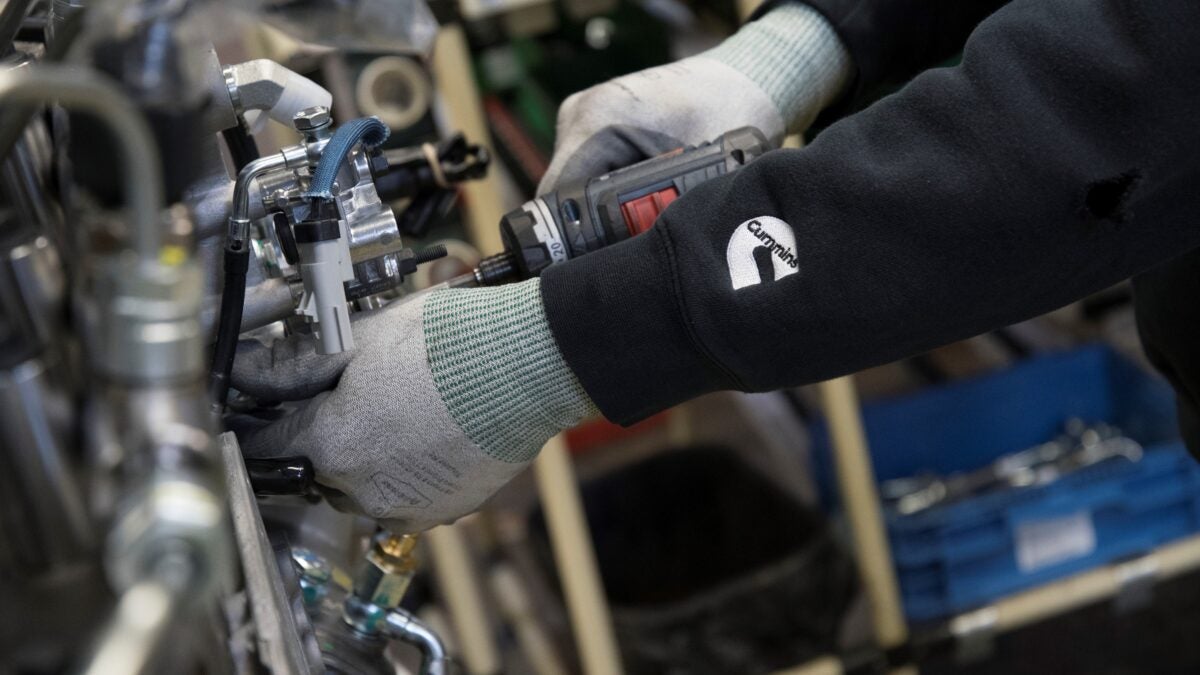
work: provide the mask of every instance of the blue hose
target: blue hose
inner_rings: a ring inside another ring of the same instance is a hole
[[[347,154],[361,141],[364,146],[371,148],[378,146],[385,142],[390,134],[389,128],[375,116],[353,120],[342,125],[327,143],[312,178],[309,188],[303,196],[311,198],[332,199],[332,191],[336,177]]]

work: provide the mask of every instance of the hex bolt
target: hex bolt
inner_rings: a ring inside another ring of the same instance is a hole
[[[328,590],[328,584],[332,577],[331,569],[325,559],[309,549],[294,546],[292,550],[292,560],[299,573],[299,584],[301,588],[303,601],[305,606],[311,608],[319,607]]]
[[[293,125],[299,131],[307,133],[308,132],[326,128],[333,122],[328,108],[324,106],[314,106],[300,111],[293,118]]]

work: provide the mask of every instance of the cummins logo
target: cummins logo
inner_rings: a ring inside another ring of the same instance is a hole
[[[737,289],[779,279],[797,273],[799,269],[794,232],[786,222],[770,216],[763,216],[746,221],[738,226],[731,237],[727,249],[727,262],[733,287]],[[763,278],[766,271],[772,272],[769,277]]]

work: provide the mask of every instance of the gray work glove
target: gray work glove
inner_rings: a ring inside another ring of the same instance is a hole
[[[559,109],[555,153],[538,189],[541,195],[565,182],[595,176],[680,147],[710,141],[731,129],[755,125],[776,146],[788,131],[802,130],[838,93],[852,72],[849,56],[824,18],[806,5],[788,2],[740,30],[720,46],[701,55],[620,77],[568,97]]]
[[[785,128],[782,117],[770,99],[755,83],[733,68],[714,59],[701,56],[631,74],[600,84],[568,97],[561,106],[558,114],[555,152],[546,173],[539,184],[539,194],[544,194],[562,183],[602,174],[681,147],[709,141],[732,129],[750,125],[758,128],[776,145],[782,140]]]
[[[500,288],[441,291],[375,311],[354,322],[355,351],[331,356],[317,354],[311,336],[294,336],[267,346],[250,341],[240,346],[232,378],[239,391],[267,400],[286,401],[310,398],[292,415],[261,428],[248,428],[238,433],[246,457],[306,456],[312,461],[321,490],[335,507],[370,515],[396,532],[417,532],[472,512],[531,462],[547,439],[595,411],[559,354],[544,318],[537,280]]]

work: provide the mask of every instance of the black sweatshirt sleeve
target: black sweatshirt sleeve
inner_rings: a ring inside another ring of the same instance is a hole
[[[922,70],[937,65],[960,51],[968,36],[983,19],[1009,0],[803,0],[806,4],[818,11],[829,21],[849,53],[855,66],[855,79],[835,109],[854,108],[857,102],[880,85],[904,82]],[[755,11],[752,21],[776,6],[798,0],[768,0]]]
[[[1046,312],[1200,246],[1200,124],[1200,4],[1192,0],[1014,1],[983,22],[968,41],[961,66],[925,72],[900,92],[827,129],[808,149],[773,151],[735,174],[712,181],[678,199],[648,233],[545,271],[542,286],[548,321],[567,362],[605,416],[625,424],[705,392],[721,389],[767,390],[817,381],[894,360]],[[757,274],[763,282],[733,287]],[[748,251],[747,236],[762,244]]]

